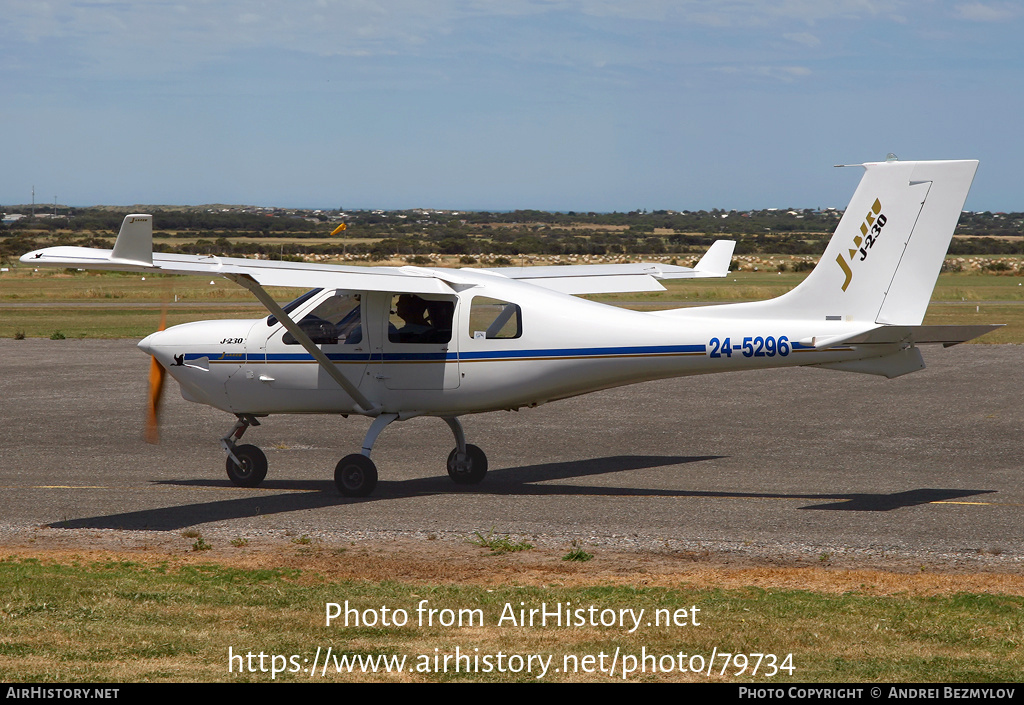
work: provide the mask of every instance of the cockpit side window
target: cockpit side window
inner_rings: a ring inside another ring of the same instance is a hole
[[[361,309],[361,297],[357,294],[348,294],[339,292],[323,301],[310,313],[298,322],[299,327],[306,333],[315,344],[355,344],[362,341]],[[299,344],[291,333],[285,332],[281,342],[290,345]]]
[[[472,298],[469,319],[469,335],[474,339],[514,339],[522,336],[522,315],[520,306],[516,304],[486,297],[477,297]]]
[[[455,304],[453,300],[438,300],[426,299],[414,294],[400,294],[393,296],[388,329],[388,340],[394,343],[427,343],[442,344],[451,341]]]

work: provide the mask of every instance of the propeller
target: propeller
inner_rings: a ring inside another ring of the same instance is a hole
[[[162,395],[166,372],[162,365],[158,362],[155,356],[152,356],[149,374],[149,386],[145,429],[144,430],[144,439],[151,444],[158,444],[160,440],[159,431],[159,406]],[[166,328],[167,302],[165,298],[161,311],[161,317],[158,331],[162,331]]]

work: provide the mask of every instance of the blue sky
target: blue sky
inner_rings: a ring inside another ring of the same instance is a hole
[[[0,204],[27,203],[35,185],[37,201],[84,205],[239,203],[298,207],[611,210],[845,206],[861,172],[831,165],[884,159],[889,151],[904,159],[975,158],[982,162],[966,207],[973,210],[1024,210],[1019,164],[1024,120],[1024,7],[1018,2],[822,0],[500,0],[201,0],[4,0],[0,39]]]

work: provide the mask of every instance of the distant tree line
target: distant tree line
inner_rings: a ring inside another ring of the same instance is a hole
[[[318,223],[327,223],[327,215],[305,215],[299,216],[234,212],[217,212],[151,209],[156,227],[162,230],[203,232],[212,230],[253,233],[264,235],[285,234],[323,229]],[[47,231],[68,230],[74,232],[110,232],[116,235],[125,215],[138,211],[91,208],[76,210],[63,216],[31,219],[25,218],[7,227],[12,231],[25,230]],[[317,224],[311,223],[309,219],[316,220]]]
[[[715,239],[726,237],[737,241],[737,254],[817,255],[822,252],[841,215],[835,211],[796,210],[728,211],[635,211],[627,213],[552,213],[530,210],[504,212],[390,211],[275,211],[252,212],[193,209],[155,209],[155,250],[167,252],[277,257],[348,254],[377,261],[395,256],[414,257],[434,253],[465,256],[481,255],[511,257],[523,255],[636,256],[701,252]],[[55,218],[26,218],[0,227],[0,255],[6,262],[40,246],[59,244],[109,248],[128,209],[85,208],[71,209]],[[1024,214],[964,213],[956,233],[987,236],[954,239],[950,254],[1024,254]],[[344,243],[317,241],[327,238],[343,217],[347,225]],[[170,235],[195,241],[175,246],[165,241]],[[275,237],[304,240],[300,243],[273,243]]]

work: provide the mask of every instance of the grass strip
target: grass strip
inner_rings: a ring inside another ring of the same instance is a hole
[[[0,562],[0,680],[11,682],[282,681],[535,681],[540,667],[511,672],[511,655],[551,657],[544,681],[620,681],[624,655],[650,654],[649,668],[627,676],[632,681],[825,682],[1011,682],[1024,673],[1024,596],[962,593],[938,596],[878,595],[871,584],[839,595],[804,590],[749,587],[525,586],[330,579],[302,569],[245,569],[212,563],[174,564],[164,561],[50,562],[13,555]],[[519,624],[520,611],[567,604],[605,618],[622,610],[644,611],[639,628],[628,614],[620,626]],[[405,671],[390,673],[378,662],[378,672],[335,671],[337,661],[311,678],[308,672],[319,646],[321,665],[328,646],[336,658],[405,657]],[[762,659],[760,672],[752,677],[753,655],[742,673],[737,660],[725,667],[722,654],[776,654],[779,665],[791,653],[793,670],[766,677],[767,661]],[[325,625],[326,604],[348,602],[349,627],[341,616]],[[483,656],[506,655],[507,672],[483,672]],[[598,668],[598,654],[605,653],[605,667],[618,648],[620,671],[612,675]],[[679,663],[696,667],[695,654],[705,659],[704,673],[680,672]],[[654,614],[671,616],[670,625],[654,626]],[[468,657],[457,673],[453,661],[457,653]],[[273,655],[284,657],[272,679]],[[585,656],[593,657],[593,672],[584,672]],[[406,611],[407,623],[396,627],[400,609]],[[706,660],[718,653],[708,677]],[[238,657],[229,673],[229,649]],[[437,668],[448,655],[448,670]],[[392,626],[381,626],[389,613]]]

